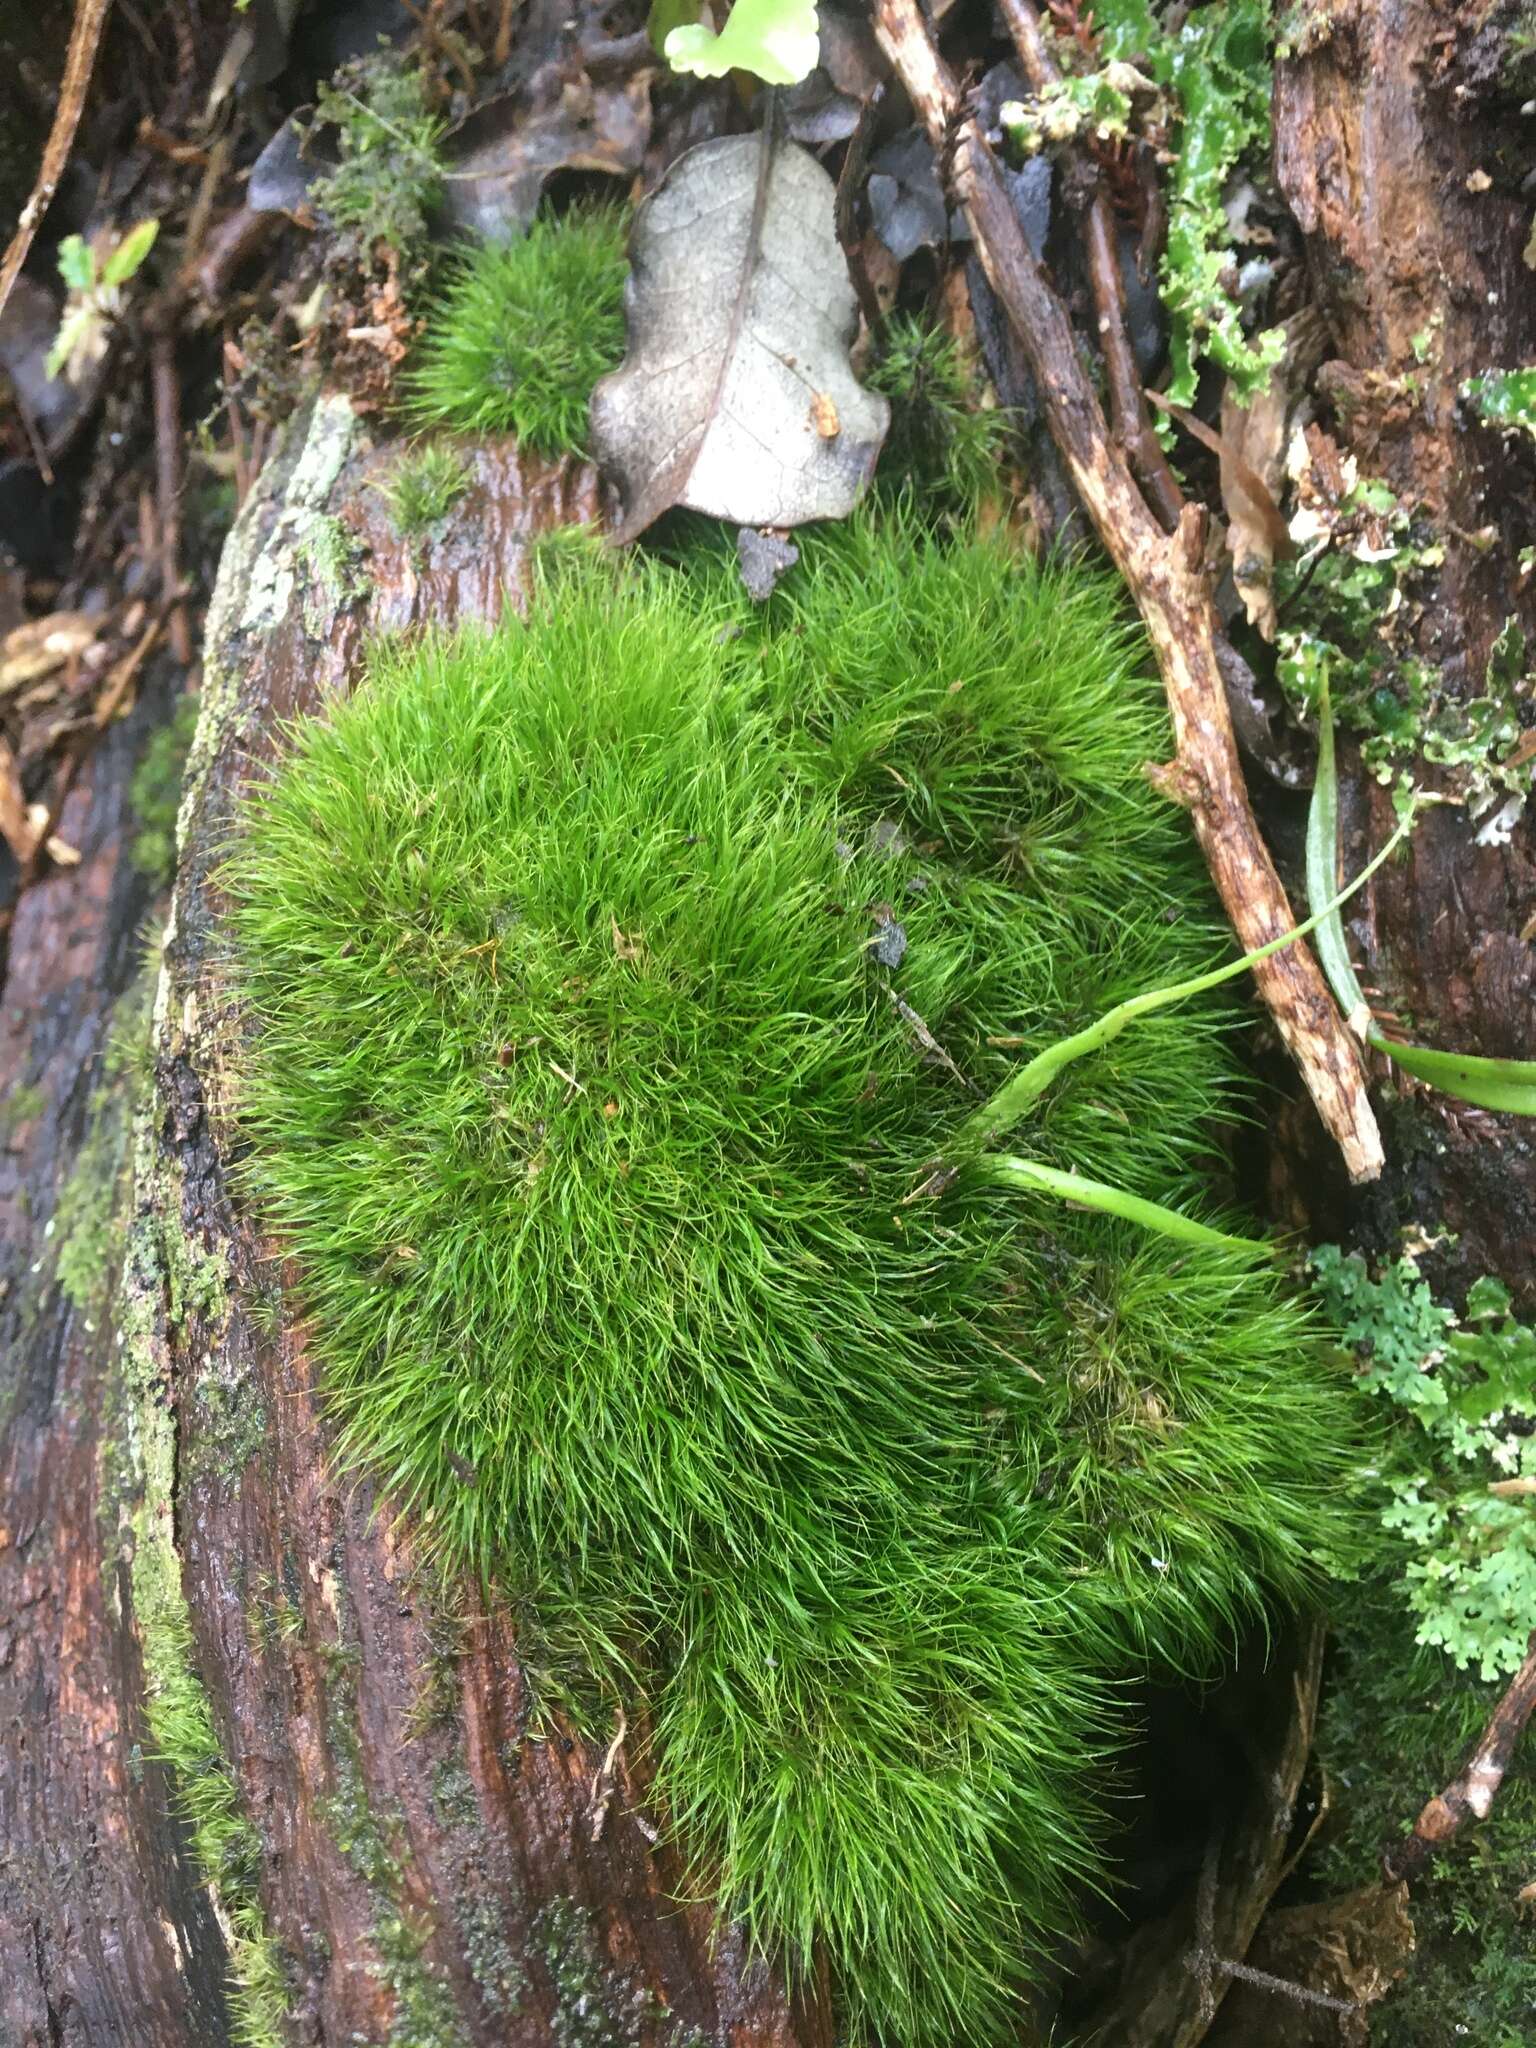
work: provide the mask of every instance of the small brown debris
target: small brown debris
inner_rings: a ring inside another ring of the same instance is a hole
[[[841,430],[839,416],[834,401],[826,394],[818,392],[812,398],[810,409],[812,422],[821,438],[830,440],[837,437]]]

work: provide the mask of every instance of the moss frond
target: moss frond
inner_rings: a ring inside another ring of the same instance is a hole
[[[418,540],[439,525],[468,487],[470,473],[465,457],[443,442],[428,442],[407,451],[378,486],[395,529],[402,539]]]
[[[318,88],[315,122],[333,131],[338,160],[334,168],[315,182],[312,196],[315,207],[334,227],[368,244],[381,240],[400,253],[421,242],[441,190],[443,171],[441,144],[446,124],[429,106],[424,75],[390,50],[344,64],[332,81]]]
[[[914,517],[869,516],[805,538],[801,565],[759,609],[722,572],[559,559],[529,623],[378,652],[355,700],[300,728],[276,778],[254,789],[230,872],[253,1037],[243,1089],[253,1188],[299,1257],[346,1446],[430,1532],[444,1560],[494,1577],[555,1642],[649,1705],[663,1801],[704,1885],[795,1971],[830,1956],[853,2024],[898,2045],[1006,2040],[1010,1998],[1102,1863],[1096,1807],[1112,1680],[1150,1665],[1206,1669],[1240,1616],[1307,1590],[1337,1509],[1348,1408],[1271,1270],[964,1182],[942,1205],[905,1203],[925,1159],[1022,1056],[1137,988],[1210,962],[1220,933],[1182,824],[1141,773],[1168,743],[1158,696],[1109,583],[1081,566],[1033,566],[978,540],[939,547]],[[1073,1070],[1017,1142],[1044,1160],[1191,1205],[1210,1174],[1208,1125],[1235,1097],[1224,1010],[1162,1015]]]
[[[1008,414],[982,403],[977,377],[951,335],[909,314],[896,314],[886,324],[866,381],[891,401],[891,424],[880,462],[880,476],[912,494],[930,518],[956,519],[996,488],[998,468],[1008,433]]]
[[[588,399],[597,380],[620,362],[624,348],[625,215],[613,207],[591,206],[535,220],[524,237],[505,245],[483,244],[463,260],[429,313],[422,357],[409,378],[412,412],[420,422],[475,433],[510,433],[526,446],[548,455],[582,451],[586,440]]]

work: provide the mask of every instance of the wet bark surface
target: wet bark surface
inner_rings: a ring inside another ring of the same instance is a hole
[[[222,1939],[172,1806],[166,1774],[145,1750],[138,1644],[124,1600],[125,1564],[102,1539],[101,1482],[108,1385],[115,1370],[108,1235],[75,1248],[103,1264],[70,1294],[58,1283],[58,1196],[76,1173],[100,1182],[107,1203],[124,1162],[120,1126],[101,1099],[107,1039],[141,967],[152,893],[127,856],[133,828],[127,790],[143,734],[166,710],[159,692],[105,737],[68,798],[59,830],[83,855],[79,867],[56,869],[23,896],[11,922],[0,1013],[0,1099],[7,1116],[0,1156],[0,1913],[0,2038],[11,2048],[136,2041],[216,2043],[226,2038]]]
[[[1536,452],[1527,436],[1504,437],[1477,422],[1459,395],[1467,377],[1536,359],[1536,276],[1524,260],[1530,226],[1528,119],[1508,48],[1514,6],[1473,10],[1422,0],[1348,0],[1321,10],[1276,73],[1276,164],[1282,188],[1304,234],[1314,294],[1327,323],[1331,353],[1319,376],[1330,432],[1366,476],[1384,479],[1407,507],[1423,508],[1445,553],[1434,590],[1412,624],[1414,647],[1455,700],[1483,692],[1490,651],[1509,618],[1536,637],[1536,591],[1519,558],[1536,540]],[[1482,845],[1464,813],[1452,804],[1422,816],[1407,859],[1383,872],[1351,920],[1367,983],[1422,1041],[1466,1053],[1531,1057],[1536,971],[1536,832],[1528,810],[1505,845]],[[1426,1261],[1432,1277],[1454,1288],[1490,1271],[1536,1301],[1529,1249],[1536,1232],[1536,1148],[1527,1125],[1420,1091],[1396,1077],[1397,1103],[1387,1111],[1389,1168],[1382,1184],[1322,1220],[1350,1236],[1387,1247],[1410,1221],[1458,1238]],[[1349,800],[1349,868],[1391,828],[1385,792],[1357,776]],[[1326,1156],[1298,1139],[1299,1122],[1282,1134],[1282,1149],[1312,1151],[1295,1184],[1315,1187]],[[1421,763],[1424,786],[1446,788],[1447,775]]]
[[[311,1354],[285,1266],[230,1183],[240,1144],[230,1116],[239,1033],[223,957],[217,865],[238,787],[270,758],[281,723],[351,686],[371,631],[493,615],[522,592],[529,537],[548,526],[595,519],[600,507],[591,472],[526,467],[504,446],[480,451],[473,485],[439,535],[413,552],[392,533],[375,483],[393,455],[370,452],[345,400],[295,422],[233,535],[209,623],[203,721],[182,820],[184,844],[157,1025],[155,1150],[149,1194],[193,1279],[165,1272],[154,1314],[176,1395],[179,1543],[200,1668],[243,1799],[262,1841],[262,1900],[291,1981],[294,2042],[386,2041],[560,2044],[591,2039],[662,2048],[697,2042],[807,2048],[830,2039],[825,2013],[792,2007],[774,1973],[748,1961],[730,1931],[716,1939],[705,1908],[677,1906],[685,1875],[647,1816],[638,1737],[583,1739],[546,1720],[530,1730],[531,1697],[507,1617],[461,1588],[444,1592],[366,1487],[333,1470]],[[339,518],[356,574],[337,588],[315,570],[317,523]]]

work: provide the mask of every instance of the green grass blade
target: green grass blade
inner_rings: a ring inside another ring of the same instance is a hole
[[[1448,1095],[1486,1109],[1526,1116],[1536,1115],[1536,1062],[1449,1053],[1415,1044],[1390,1040],[1373,1024],[1369,1042],[1412,1075]]]
[[[1370,1029],[1370,1011],[1350,962],[1339,906],[1328,902],[1335,891],[1339,821],[1337,765],[1326,662],[1319,668],[1319,747],[1313,795],[1308,814],[1305,855],[1307,889],[1310,904],[1330,904],[1321,915],[1316,932],[1316,949],[1325,977],[1351,1028],[1364,1035]]]
[[[987,1179],[1001,1186],[1022,1187],[1045,1192],[1076,1204],[1124,1219],[1166,1236],[1191,1244],[1267,1252],[1274,1249],[1262,1241],[1230,1235],[1163,1205],[1071,1171],[1058,1170],[1031,1159],[1015,1156],[1000,1156],[987,1159],[981,1169]]]
[[[1314,932],[1365,884],[1396,849],[1411,828],[1411,816],[1404,820],[1365,868],[1317,912],[1281,936],[1227,964],[1194,977],[1129,998],[1080,1031],[1055,1042],[1029,1062],[961,1125],[945,1162],[951,1167],[978,1153],[1018,1122],[1025,1112],[1068,1065],[1107,1046],[1138,1018],[1190,999],[1236,977],[1277,952]]]
[[[1536,1062],[1449,1053],[1387,1037],[1374,1021],[1350,962],[1337,899],[1321,913],[1316,933],[1318,954],[1331,989],[1355,1029],[1362,1032],[1367,1042],[1415,1077],[1456,1098],[1487,1109],[1522,1115],[1536,1115]],[[1332,714],[1325,668],[1320,675],[1318,764],[1306,835],[1306,878],[1311,902],[1323,901],[1333,887],[1338,839],[1338,783]]]

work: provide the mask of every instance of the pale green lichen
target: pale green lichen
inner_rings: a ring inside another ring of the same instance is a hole
[[[317,637],[325,632],[332,613],[366,597],[372,585],[363,565],[369,552],[359,536],[338,517],[319,512],[299,550],[313,588],[306,592],[304,612],[306,629]]]
[[[361,1655],[356,1645],[340,1636],[320,1649],[325,1678],[327,1748],[332,1770],[332,1788],[320,1811],[339,1850],[375,1897],[378,1912],[371,1931],[376,1974],[391,1987],[395,2012],[384,2048],[464,2048],[451,1991],[424,1954],[430,1937],[413,1905],[399,1848],[403,1824],[377,1810],[369,1791],[360,1735],[356,1675]],[[338,1584],[338,1627],[345,1609]]]
[[[207,1887],[228,1948],[231,2037],[242,2048],[285,2048],[288,1987],[280,1950],[268,1931],[259,1889],[262,1847],[218,1738],[208,1695],[196,1668],[195,1645],[174,1538],[174,1500],[177,1472],[176,1425],[161,1392],[164,1359],[156,1305],[165,1298],[164,1239],[176,1226],[159,1204],[164,1191],[151,1121],[146,1113],[134,1133],[135,1180],[142,1199],[128,1237],[118,1316],[121,1361],[109,1404],[114,1426],[104,1446],[103,1504],[115,1520],[110,1552],[128,1559],[134,1625],[139,1636],[144,1672],[145,1757],[161,1762],[170,1775],[176,1806],[186,1823],[195,1863]]]

